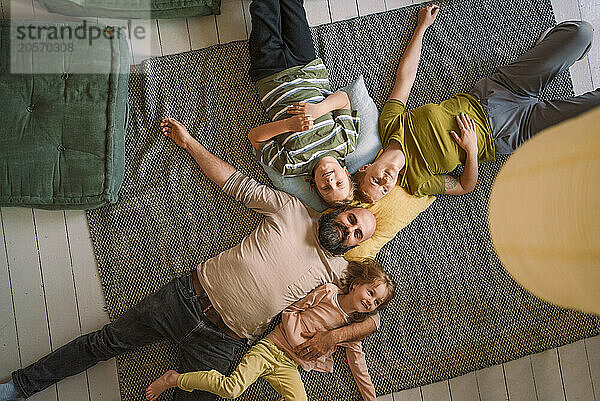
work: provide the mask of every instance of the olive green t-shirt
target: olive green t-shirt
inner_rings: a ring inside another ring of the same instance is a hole
[[[384,149],[393,139],[400,143],[406,159],[406,170],[399,184],[415,197],[445,193],[444,175],[452,171],[459,165],[465,165],[466,153],[456,142],[450,133],[453,129],[458,135],[460,131],[455,117],[463,111],[473,120],[477,128],[478,162],[486,162],[495,160],[495,147],[487,115],[478,101],[468,94],[458,94],[439,104],[427,104],[412,110],[405,110],[405,105],[399,100],[391,99],[385,105],[379,117],[379,130]]]

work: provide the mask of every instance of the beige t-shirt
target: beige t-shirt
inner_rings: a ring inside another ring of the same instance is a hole
[[[320,214],[306,206],[295,197],[261,184],[237,171],[225,183],[223,191],[264,216],[257,228],[237,245],[197,266],[199,279],[214,306],[227,326],[240,336],[253,340],[262,334],[273,317],[287,307],[305,296],[315,288],[329,282],[339,284],[339,278],[347,264],[344,258],[332,256],[319,245],[317,233],[317,224]],[[374,322],[379,326],[379,317],[375,315]]]

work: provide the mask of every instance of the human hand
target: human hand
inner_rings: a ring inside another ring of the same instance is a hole
[[[433,4],[422,8],[419,10],[418,17],[418,26],[422,26],[423,28],[427,28],[432,25],[436,18],[440,9],[438,5]]]
[[[318,331],[314,333],[302,333],[301,335],[308,340],[296,347],[295,346],[294,352],[301,357],[310,360],[314,360],[333,351],[336,345],[335,339],[332,333],[328,331]]]
[[[304,102],[299,102],[292,105],[288,106],[287,113],[291,115],[299,115],[316,118],[320,117],[323,113],[320,108],[319,104],[308,103]]]
[[[313,119],[311,115],[299,114],[293,116],[286,119],[289,131],[298,132],[305,131],[309,129],[313,128]]]
[[[475,123],[471,120],[467,114],[461,113],[460,115],[456,116],[456,118],[460,131],[461,135],[459,136],[455,131],[451,131],[451,134],[460,147],[466,151],[467,153],[476,154],[478,150],[477,143],[476,127]]]
[[[195,139],[191,136],[185,126],[176,120],[172,118],[166,118],[161,121],[160,125],[160,129],[162,133],[170,138],[179,146],[187,150],[188,145]]]

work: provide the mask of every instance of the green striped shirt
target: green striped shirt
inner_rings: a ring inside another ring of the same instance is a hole
[[[300,132],[290,132],[279,135],[260,145],[256,156],[261,162],[273,168],[285,176],[294,176],[310,174],[317,161],[326,156],[331,156],[343,162],[344,157],[355,150],[359,129],[359,119],[358,112],[345,109],[340,109],[325,114],[314,121],[314,127],[309,130]],[[298,102],[319,103],[332,93],[326,68],[321,59],[318,58],[306,65],[293,67],[262,79],[257,84],[258,93],[271,121],[275,121],[291,117],[286,111],[288,106]]]

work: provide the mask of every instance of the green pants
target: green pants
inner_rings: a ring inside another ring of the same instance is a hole
[[[207,391],[218,395],[223,398],[237,398],[254,382],[260,377],[267,381],[286,401],[306,401],[307,397],[298,369],[298,365],[273,343],[267,339],[263,339],[250,349],[244,356],[236,369],[227,377],[214,370],[185,373],[179,376],[177,384],[179,388],[188,391],[198,390]]]

